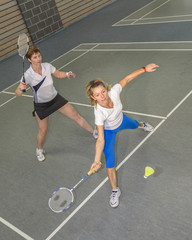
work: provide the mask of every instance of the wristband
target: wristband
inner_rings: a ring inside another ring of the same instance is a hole
[[[72,73],[72,71],[68,71],[70,72],[66,72],[66,76],[68,77],[69,73]]]
[[[94,161],[95,164],[100,165],[101,165],[101,162],[98,162]]]
[[[141,68],[145,70],[143,71],[146,72],[146,68],[144,67]]]

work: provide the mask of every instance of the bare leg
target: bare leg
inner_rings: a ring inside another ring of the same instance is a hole
[[[71,105],[72,104],[68,103],[64,105],[64,106],[59,109],[58,108],[58,112],[62,113],[63,114],[74,121],[81,127],[91,133],[93,133],[94,130],[93,129],[85,119],[79,115],[76,111]]]
[[[107,174],[112,187],[112,194],[111,194],[109,203],[112,208],[113,206],[113,208],[118,206],[119,204],[119,198],[121,194],[121,192],[117,185],[117,183],[116,168],[114,167],[112,168],[106,168]]]
[[[112,168],[106,168],[106,171],[111,185],[113,190],[115,190],[119,187],[117,187],[117,183],[116,168],[114,167]]]
[[[48,126],[48,117],[44,118],[46,119],[40,120],[40,119],[36,113],[35,113],[38,125],[37,143],[38,149],[43,149],[43,146],[47,132]]]

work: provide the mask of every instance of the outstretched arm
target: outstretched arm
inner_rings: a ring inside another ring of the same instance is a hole
[[[122,87],[123,89],[127,84],[128,83],[135,78],[145,72],[153,72],[155,71],[157,67],[159,67],[158,65],[151,63],[153,64],[149,64],[145,67],[143,67],[135,71],[128,75],[119,82],[119,83]]]
[[[102,126],[97,126],[98,136],[95,146],[95,156],[94,163],[92,164],[90,169],[93,169],[94,167],[94,173],[96,170],[97,172],[100,167],[99,161],[100,162],[104,147],[105,142],[104,137],[104,126],[100,125]]]
[[[77,76],[72,72],[71,71],[67,72],[60,71],[56,70],[52,75],[57,78],[66,78],[66,76],[69,80],[71,76],[74,78]]]

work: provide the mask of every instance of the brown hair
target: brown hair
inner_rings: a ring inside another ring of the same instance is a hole
[[[94,106],[92,105],[96,105],[96,101],[92,98],[93,94],[92,89],[97,87],[99,86],[103,86],[108,92],[111,88],[111,86],[106,84],[105,82],[100,79],[99,78],[94,80],[93,80],[88,83],[86,87],[86,92],[88,97],[89,97],[91,105]]]
[[[40,53],[40,51],[38,47],[34,45],[30,46],[29,47],[29,48],[25,56],[26,56],[27,59],[31,59],[32,55],[35,53]]]

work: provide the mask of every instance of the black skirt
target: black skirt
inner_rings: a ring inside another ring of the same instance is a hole
[[[52,100],[48,102],[44,103],[35,103],[34,101],[34,109],[33,116],[35,116],[34,112],[35,113],[36,112],[38,116],[41,120],[47,117],[56,111],[63,106],[68,102],[65,98],[58,94],[57,94],[55,98]]]

